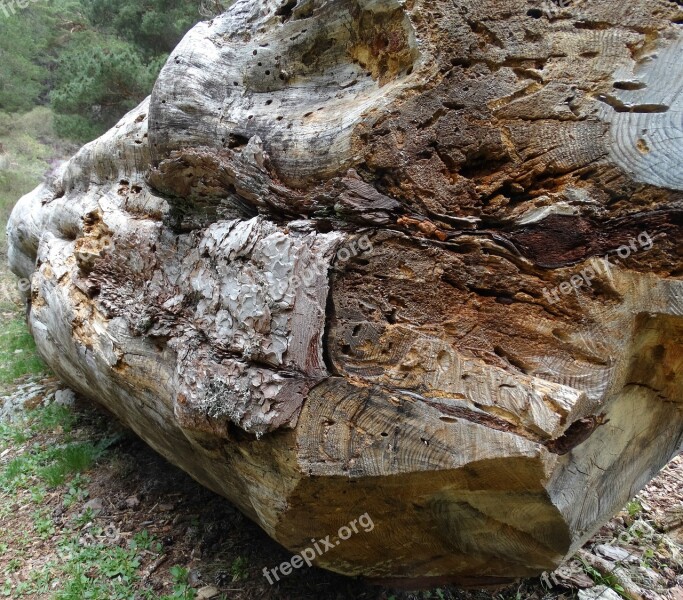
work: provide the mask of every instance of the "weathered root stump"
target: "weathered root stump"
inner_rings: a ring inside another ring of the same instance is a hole
[[[367,512],[375,525],[326,551],[315,563],[341,573],[421,585],[448,579],[466,584],[493,583],[552,569],[633,496],[678,450],[683,435],[683,124],[682,7],[668,0],[578,0],[567,6],[533,0],[298,0],[238,0],[225,15],[195,27],[170,57],[151,96],[106,135],[81,149],[58,176],[19,201],[9,224],[12,269],[30,280],[29,322],[43,357],[68,385],[108,407],[151,445],[206,486],[224,495],[288,549],[299,552]]]

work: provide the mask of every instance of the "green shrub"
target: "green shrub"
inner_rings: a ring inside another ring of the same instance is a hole
[[[135,45],[112,36],[87,31],[74,38],[59,57],[55,78],[55,87],[50,95],[52,106],[58,115],[56,127],[59,135],[85,141],[113,126],[126,112],[133,108],[150,93],[159,71],[165,61],[166,55],[147,60]]]

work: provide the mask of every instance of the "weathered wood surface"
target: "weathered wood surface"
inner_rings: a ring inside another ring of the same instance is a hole
[[[643,486],[680,447],[683,436],[683,172],[681,6],[668,0],[546,2],[514,0],[291,0],[237,0],[225,15],[194,27],[169,58],[152,95],[105,136],[81,149],[59,176],[20,200],[9,223],[10,261],[17,275],[32,278],[28,318],[42,355],[64,381],[107,407],[166,457],[233,502],[286,547],[298,552],[367,511],[376,526],[371,532],[354,535],[318,559],[320,567],[387,581],[493,583],[552,569]]]

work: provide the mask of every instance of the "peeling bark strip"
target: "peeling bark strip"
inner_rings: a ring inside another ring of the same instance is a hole
[[[150,97],[103,137],[84,147],[55,178],[19,201],[8,226],[12,269],[30,280],[29,322],[42,356],[70,386],[102,403],[169,459],[233,502],[277,540],[296,553],[363,512],[373,515],[374,529],[319,556],[318,564],[333,571],[414,586],[450,580],[475,586],[551,570],[628,500],[678,449],[683,439],[683,190],[681,111],[681,6],[667,0],[557,2],[528,0],[237,0],[223,16],[196,26],[173,52]],[[634,251],[605,263],[605,254],[626,245]],[[651,242],[643,253],[630,246],[644,231]],[[590,273],[590,285],[573,285],[578,273]]]

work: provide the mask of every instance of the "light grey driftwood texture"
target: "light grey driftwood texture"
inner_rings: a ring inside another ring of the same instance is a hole
[[[683,220],[681,6],[668,0],[578,0],[572,4],[521,0],[237,0],[224,15],[196,26],[171,55],[151,96],[99,140],[85,146],[56,177],[18,201],[8,227],[11,266],[17,275],[31,279],[27,318],[41,354],[64,382],[110,409],[151,445],[206,486],[224,495],[282,544],[297,552],[368,512],[375,524],[317,559],[317,565],[342,573],[418,586],[449,580],[472,585],[502,582],[554,568],[644,485],[680,447],[683,436]]]

